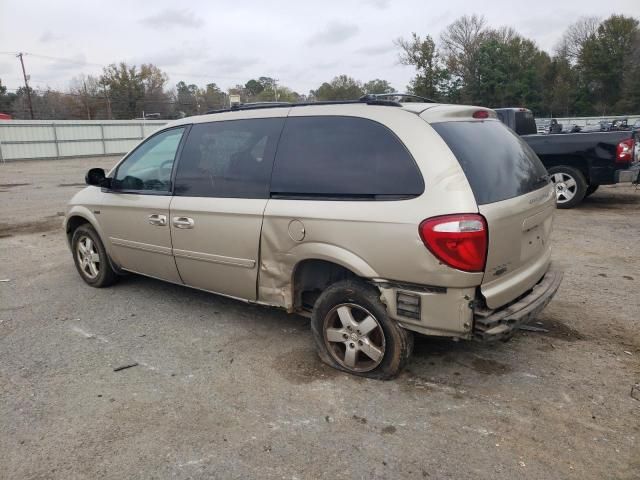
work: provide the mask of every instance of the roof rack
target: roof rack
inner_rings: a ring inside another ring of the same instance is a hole
[[[402,105],[398,102],[390,100],[379,99],[369,95],[365,95],[356,100],[344,100],[328,101],[306,102],[297,103],[283,102],[256,102],[233,105],[229,108],[206,111],[206,114],[211,114],[229,112],[234,111],[286,107],[314,106],[325,105],[361,104],[371,105],[386,106],[401,107]]]
[[[366,98],[376,99],[380,98],[393,97],[412,98],[420,102],[431,103],[437,103],[436,101],[430,98],[416,95],[412,94],[393,92],[394,93],[371,94],[364,95],[361,99]]]

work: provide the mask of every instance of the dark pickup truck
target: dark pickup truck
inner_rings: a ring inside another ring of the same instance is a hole
[[[495,110],[500,120],[520,135],[527,144],[533,149],[547,169],[556,188],[557,208],[571,208],[576,206],[586,197],[595,192],[600,185],[637,181],[640,173],[640,166],[634,152],[635,142],[639,140],[633,131],[621,131],[582,133],[537,134],[537,129],[532,111],[522,108],[500,108]]]

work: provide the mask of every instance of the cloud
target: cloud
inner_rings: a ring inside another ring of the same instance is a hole
[[[396,48],[390,41],[389,44],[374,45],[358,48],[360,49],[355,50],[355,53],[373,56],[385,54],[396,50]]]
[[[46,30],[39,38],[39,42],[46,43],[59,40],[63,38],[61,35],[53,34],[50,30]]]
[[[349,24],[335,21],[329,23],[324,29],[314,34],[308,39],[307,44],[311,45],[320,44],[336,44],[344,42],[358,33],[359,27],[354,24]]]
[[[149,16],[139,21],[141,23],[150,27],[158,29],[173,27],[195,28],[199,28],[204,25],[204,21],[200,18],[196,17],[194,13],[190,11],[186,11],[171,9],[167,9],[155,15]]]
[[[243,57],[223,56],[210,59],[206,61],[207,70],[211,70],[213,74],[218,73],[227,74],[241,72],[247,67],[253,66],[259,63],[259,59],[255,57]]]
[[[390,0],[364,0],[364,3],[379,9],[384,9],[388,8],[390,4]]]

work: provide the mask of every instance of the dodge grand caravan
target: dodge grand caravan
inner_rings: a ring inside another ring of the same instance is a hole
[[[95,288],[112,285],[123,272],[132,272],[250,302],[279,307],[311,318],[312,332],[320,358],[331,366],[357,375],[385,379],[398,373],[411,355],[414,333],[486,341],[510,338],[517,326],[534,318],[552,299],[563,276],[550,268],[550,237],[556,197],[545,169],[527,144],[500,122],[493,111],[485,108],[364,98],[360,101],[242,108],[179,120],[152,134],[124,157],[107,175],[102,169],[91,169],[85,178],[89,186],[75,195],[69,205],[64,224],[77,270],[84,281]]]

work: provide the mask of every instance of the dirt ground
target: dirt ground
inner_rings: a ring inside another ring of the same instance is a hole
[[[556,212],[553,261],[566,272],[558,295],[534,325],[550,330],[546,333],[522,332],[511,342],[492,345],[419,338],[412,361],[401,377],[386,383],[345,375],[322,365],[315,356],[308,321],[279,311],[255,306],[133,275],[108,290],[87,287],[77,275],[60,226],[65,203],[83,184],[84,172],[91,166],[111,166],[115,158],[0,163],[0,478],[14,479],[282,478],[287,479],[347,478],[518,479],[640,479],[640,402],[631,397],[632,385],[640,381],[640,192],[629,186],[602,187],[578,209]],[[115,372],[114,368],[135,362],[139,366]]]

